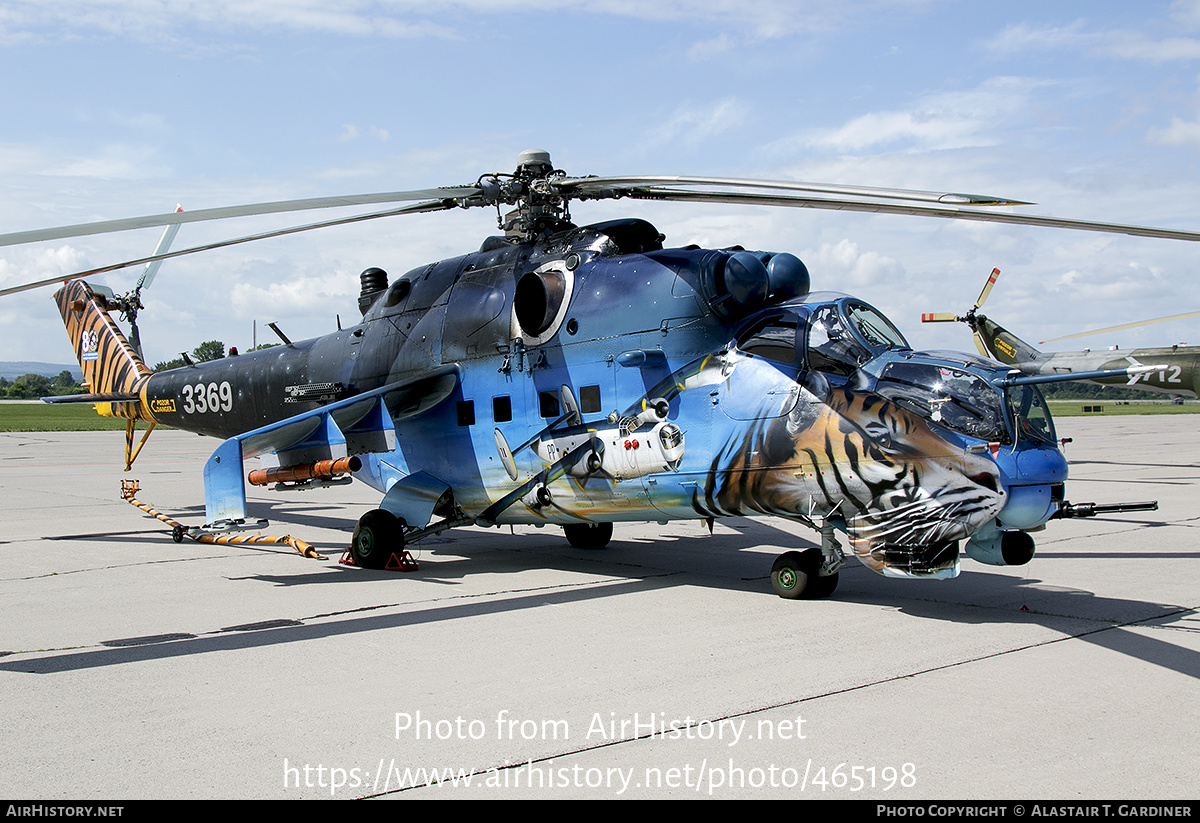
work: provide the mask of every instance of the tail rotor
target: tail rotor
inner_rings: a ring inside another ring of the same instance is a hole
[[[964,322],[972,329],[975,345],[982,356],[991,357],[992,355],[982,338],[979,328],[979,319],[983,318],[978,312],[988,298],[1001,272],[998,268],[993,268],[985,284],[973,306],[963,317],[951,312],[922,313],[922,322]]]

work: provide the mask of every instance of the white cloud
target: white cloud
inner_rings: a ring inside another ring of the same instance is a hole
[[[1053,54],[1071,50],[1120,59],[1159,63],[1200,58],[1200,39],[1181,36],[1157,38],[1146,32],[1126,30],[1088,31],[1083,21],[1077,21],[1067,26],[1034,27],[1026,23],[1010,24],[1001,33],[986,41],[987,49],[1002,55],[1008,55],[1031,51]],[[1178,4],[1179,8],[1172,16],[1187,27],[1200,27],[1200,3]]]
[[[0,43],[13,44],[32,41],[97,36],[117,36],[140,42],[159,43],[200,37],[198,29],[225,32],[232,30],[264,32],[274,30],[309,32],[359,37],[407,38],[453,37],[452,29],[425,19],[438,11],[436,6],[425,8],[420,4],[347,0],[334,4],[323,0],[59,0],[50,4],[41,0],[6,0],[0,15]]]
[[[1173,61],[1186,61],[1200,59],[1200,38],[1173,37],[1154,39],[1142,33],[1128,32],[1115,32],[1107,38],[1107,42],[1097,47],[1096,52],[1117,58],[1158,63]]]
[[[995,128],[1002,121],[1026,115],[1033,89],[1044,83],[1017,77],[991,78],[972,90],[929,93],[906,109],[872,112],[857,117],[837,128],[810,132],[797,138],[803,145],[841,152],[856,151],[901,143],[928,149],[942,149],[990,145],[996,143]]]
[[[1081,48],[1091,46],[1099,39],[1099,35],[1084,31],[1082,22],[1078,21],[1068,26],[1062,27],[1032,27],[1026,23],[1013,24],[1008,26],[999,34],[987,41],[984,45],[991,51],[1006,55],[1029,50],[1042,51],[1052,51]]]
[[[904,268],[897,260],[873,251],[861,252],[858,242],[847,239],[843,239],[834,244],[825,243],[814,251],[807,252],[802,256],[810,270],[820,272],[823,282],[837,286],[824,286],[851,293],[864,293],[881,283],[894,281],[903,276]]]
[[[1172,118],[1171,123],[1168,127],[1161,129],[1151,129],[1146,138],[1152,143],[1171,146],[1192,145],[1200,147],[1200,122],[1194,121],[1188,122],[1178,118]]]
[[[200,0],[6,0],[0,11],[0,43],[13,44],[38,40],[96,36],[120,36],[143,42],[202,38],[197,29],[219,30],[312,32],[353,37],[412,38],[458,38],[455,27],[480,16],[521,14],[528,19],[555,14],[580,14],[658,22],[700,23],[719,26],[752,39],[772,39],[803,32],[827,31],[864,21],[882,9],[921,13],[945,0],[666,0],[650,3],[636,0],[370,0]]]
[[[751,111],[749,104],[734,98],[727,98],[707,105],[684,104],[677,108],[666,121],[651,129],[646,137],[649,143],[659,146],[681,142],[693,147],[713,137],[743,126]]]
[[[160,163],[156,162],[154,150],[138,146],[112,145],[103,148],[92,156],[66,158],[59,164],[45,170],[45,174],[54,176],[91,178],[101,180],[133,180],[164,176],[170,172]]]
[[[738,44],[727,32],[722,32],[719,36],[695,43],[688,50],[688,56],[694,60],[706,60],[733,51]]]
[[[330,305],[349,304],[346,298],[354,294],[358,279],[355,274],[343,271],[334,271],[322,276],[303,276],[259,286],[248,278],[254,269],[247,267],[246,279],[233,285],[230,295],[230,305],[235,316],[245,319],[260,316],[264,306],[279,316],[313,314],[323,313]]]
[[[85,255],[77,249],[69,245],[40,249],[18,248],[8,249],[5,257],[0,259],[0,284],[6,288],[59,276],[66,276],[86,268],[87,262]]]
[[[1175,21],[1186,28],[1193,29],[1200,29],[1200,0],[1177,0],[1172,5],[1170,14]]]
[[[34,146],[0,145],[0,172],[10,177],[17,175],[44,175],[54,177],[83,177],[101,180],[137,180],[169,174],[169,170],[160,160],[156,149],[144,145],[114,143],[98,147],[89,154],[63,155]]]

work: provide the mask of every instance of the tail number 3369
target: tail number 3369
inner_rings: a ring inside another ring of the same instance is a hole
[[[227,380],[218,384],[214,382],[183,386],[181,393],[183,401],[183,411],[187,414],[223,411],[227,412],[232,409],[233,401],[232,387]]]

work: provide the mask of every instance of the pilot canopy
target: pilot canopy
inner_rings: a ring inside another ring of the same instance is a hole
[[[823,292],[761,313],[747,324],[736,338],[738,350],[795,369],[815,369],[833,377],[841,383],[863,364],[888,350],[911,348],[902,334],[881,312],[859,299]]]

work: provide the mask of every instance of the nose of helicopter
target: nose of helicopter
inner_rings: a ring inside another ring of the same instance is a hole
[[[898,489],[878,496],[861,516],[848,519],[847,530],[856,557],[874,571],[886,576],[924,578],[955,577],[958,572],[958,541],[967,540],[994,521],[1011,500],[1000,467],[988,456],[964,452],[960,458],[947,456],[929,460],[915,469],[921,480],[917,486],[902,491]]]
[[[1009,449],[997,455],[997,461],[1007,493],[1007,501],[996,518],[1006,527],[1016,529],[1033,529],[1043,524],[1052,516],[1063,499],[1065,482],[1068,474],[1067,462],[1061,451],[1051,445]]]

